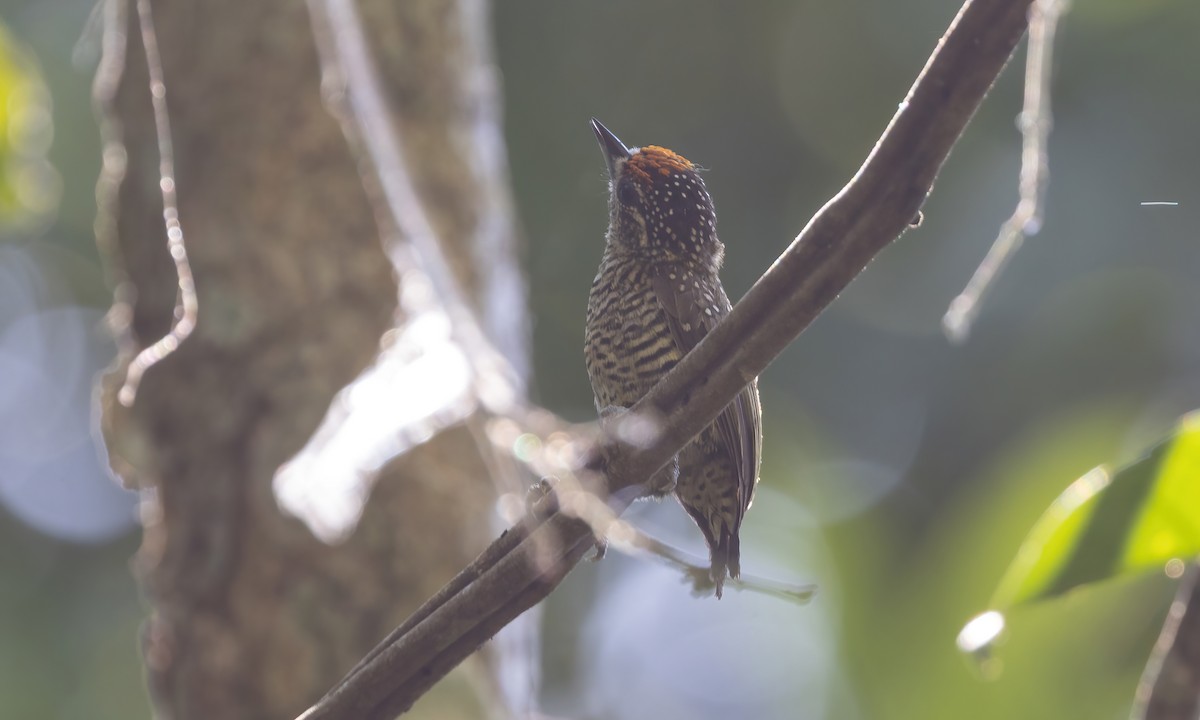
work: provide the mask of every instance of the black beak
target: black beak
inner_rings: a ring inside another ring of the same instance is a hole
[[[631,155],[629,149],[609,130],[596,118],[591,118],[591,124],[604,154],[610,177],[615,176],[616,168],[619,160],[627,160]]]

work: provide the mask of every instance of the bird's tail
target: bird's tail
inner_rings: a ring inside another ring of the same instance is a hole
[[[740,578],[740,542],[738,533],[725,531],[723,528],[718,535],[717,543],[711,548],[711,560],[710,575],[715,584],[717,599],[722,596],[723,585],[727,575],[735,579]]]

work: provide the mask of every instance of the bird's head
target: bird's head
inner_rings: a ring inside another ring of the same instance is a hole
[[[695,165],[671,150],[657,146],[628,148],[600,122],[593,118],[591,123],[605,157],[610,181],[610,218],[608,242],[616,250],[634,253],[649,259],[678,260],[718,270],[724,250],[716,234],[716,216],[712,200]]]

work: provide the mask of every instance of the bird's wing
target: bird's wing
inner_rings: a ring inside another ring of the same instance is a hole
[[[682,355],[690,352],[700,341],[730,310],[729,302],[722,289],[710,294],[692,282],[681,282],[682,275],[676,272],[676,279],[664,272],[652,277],[652,286],[658,300],[666,315],[671,333]],[[757,479],[761,452],[761,410],[756,381],[751,381],[720,414],[715,421],[719,436],[732,459],[737,472],[739,509],[737,526],[751,502]]]

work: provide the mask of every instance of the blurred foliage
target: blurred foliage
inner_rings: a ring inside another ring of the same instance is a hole
[[[56,206],[58,192],[56,176],[45,157],[51,135],[49,97],[38,68],[30,53],[11,37],[8,31],[0,23],[0,224],[24,226],[42,218]]]
[[[999,282],[967,345],[953,348],[940,336],[939,321],[1016,201],[1021,64],[1014,61],[958,145],[925,208],[926,223],[880,257],[761,379],[766,434],[762,491],[748,517],[742,549],[747,572],[819,583],[820,594],[805,608],[730,592],[723,601],[693,600],[679,578],[642,560],[614,556],[575,571],[546,607],[546,710],[578,718],[646,717],[652,708],[670,708],[670,716],[902,720],[1126,717],[1134,686],[1169,603],[1172,582],[1160,575],[1125,579],[1012,614],[1003,672],[986,682],[953,646],[961,624],[986,603],[1024,534],[1070,479],[1101,463],[1126,463],[1200,402],[1200,245],[1194,241],[1200,221],[1200,96],[1194,92],[1200,5],[1191,0],[1074,2],[1060,33],[1046,222]],[[860,164],[960,4],[957,0],[727,3],[687,0],[571,3],[533,0],[495,5],[496,42],[504,78],[510,162],[527,243],[539,400],[577,420],[594,416],[580,348],[587,293],[601,250],[606,219],[604,167],[586,120],[595,114],[629,144],[663,143],[705,167],[727,247],[725,285],[737,298]],[[136,538],[73,545],[41,535],[0,511],[0,717],[147,718],[136,653],[137,595],[127,562]],[[30,252],[68,286],[48,301],[104,307],[106,297],[90,233],[100,146],[88,106],[89,69],[72,68],[69,58],[92,4],[84,0],[5,0],[0,9],[13,35],[36,53],[55,109],[55,143],[47,155],[64,177],[60,211]],[[635,507],[634,518],[657,534],[702,553],[699,535],[673,503]],[[1143,201],[1177,201],[1178,207],[1142,207]]]
[[[1033,527],[1001,581],[991,606],[1004,610],[1018,604],[1053,597],[1080,586],[1134,572],[1163,567],[1171,560],[1200,557],[1200,414],[1185,415],[1176,433],[1149,451],[1143,458],[1114,472],[1101,465],[1068,486]]]
[[[1101,465],[1081,477],[1060,494],[1032,528],[1000,581],[989,610],[971,620],[959,634],[958,646],[988,665],[991,648],[1003,635],[1004,615],[1013,607],[1052,598],[1079,587],[1167,566],[1169,576],[1181,577],[1185,562],[1200,556],[1200,434],[1200,413],[1185,415],[1175,433],[1138,460],[1115,471]]]

